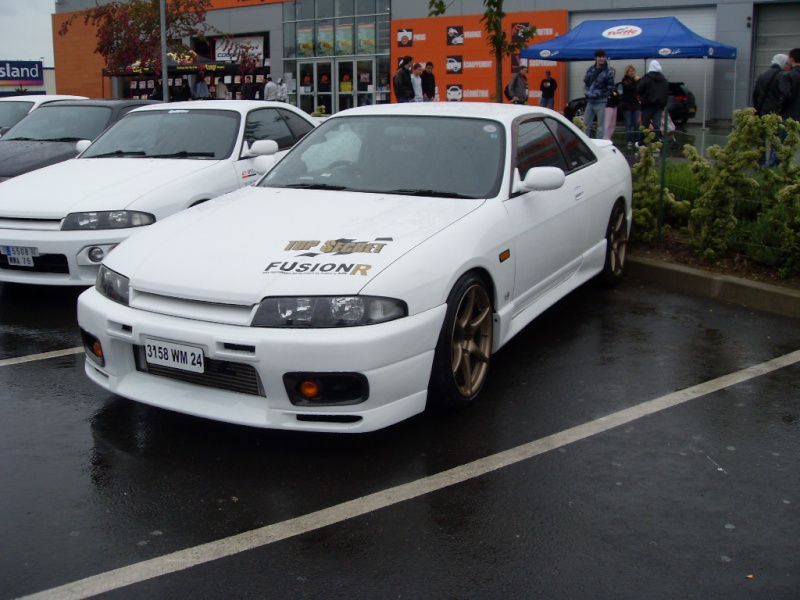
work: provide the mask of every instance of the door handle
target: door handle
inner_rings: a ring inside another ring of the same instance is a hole
[[[582,186],[576,186],[574,189],[576,202],[577,201],[582,200],[585,194],[584,190]]]

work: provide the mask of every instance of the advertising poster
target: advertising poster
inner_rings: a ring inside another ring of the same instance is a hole
[[[362,22],[358,24],[358,34],[357,36],[358,54],[374,54],[376,46],[375,33],[375,25],[373,20],[368,22]]]
[[[298,28],[297,31],[297,55],[301,58],[310,57],[314,55],[313,26]]]
[[[353,25],[348,23],[349,24],[337,24],[336,29],[336,55],[350,55],[354,54],[353,49]]]
[[[317,53],[318,56],[333,56],[334,52],[334,35],[333,24],[329,25],[320,25],[317,30],[317,44],[318,48]]]
[[[409,55],[418,63],[433,62],[439,101],[472,101],[495,102],[495,59],[487,41],[481,14],[433,19],[401,19],[392,21],[391,28],[396,37],[392,47],[391,65],[397,65],[402,56]],[[520,36],[525,29],[536,27],[537,33],[531,43],[537,43],[555,38],[568,32],[568,12],[563,10],[508,13],[503,21],[507,36]],[[528,60],[529,105],[538,105],[540,83],[548,69],[559,84],[566,83],[566,64],[544,60]],[[519,56],[504,58],[502,69],[504,87],[519,68]],[[555,107],[566,105],[565,85],[559,85],[556,92]],[[396,101],[392,93],[392,102]]]

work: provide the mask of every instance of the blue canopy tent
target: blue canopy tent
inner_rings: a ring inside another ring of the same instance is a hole
[[[564,35],[548,41],[531,45],[520,53],[522,59],[540,59],[556,61],[566,61],[593,60],[595,50],[602,48],[610,59],[642,59],[653,58],[664,59],[673,58],[736,59],[737,48],[705,38],[695,33],[674,17],[636,19],[592,20],[585,21]],[[705,106],[706,85],[704,81],[704,102]],[[705,111],[703,111],[703,127],[705,127]],[[734,69],[734,92],[735,88],[735,73]]]

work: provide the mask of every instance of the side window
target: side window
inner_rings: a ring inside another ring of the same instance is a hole
[[[560,148],[554,136],[541,119],[520,123],[517,136],[517,166],[521,178],[524,178],[530,168],[545,166],[552,166],[560,168],[566,172],[569,170],[566,164]]]
[[[595,161],[597,159],[590,149],[576,134],[563,124],[553,119],[546,119],[548,126],[553,131],[561,146],[566,154],[569,165],[568,171],[576,170]]]
[[[313,125],[298,115],[290,111],[286,110],[278,109],[279,114],[283,117],[292,133],[294,135],[295,141],[298,141],[314,128]]]
[[[253,141],[264,140],[274,140],[278,145],[280,150],[290,148],[294,143],[294,138],[285,121],[281,117],[276,109],[268,108],[253,111],[248,114],[245,126],[245,139],[250,145]]]

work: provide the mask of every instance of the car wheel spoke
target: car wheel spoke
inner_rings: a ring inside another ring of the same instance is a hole
[[[461,394],[471,396],[480,389],[487,374],[491,347],[491,336],[493,323],[491,306],[487,294],[481,286],[475,285],[466,291],[461,301],[454,323],[451,345],[452,353],[452,371],[455,382]]]

